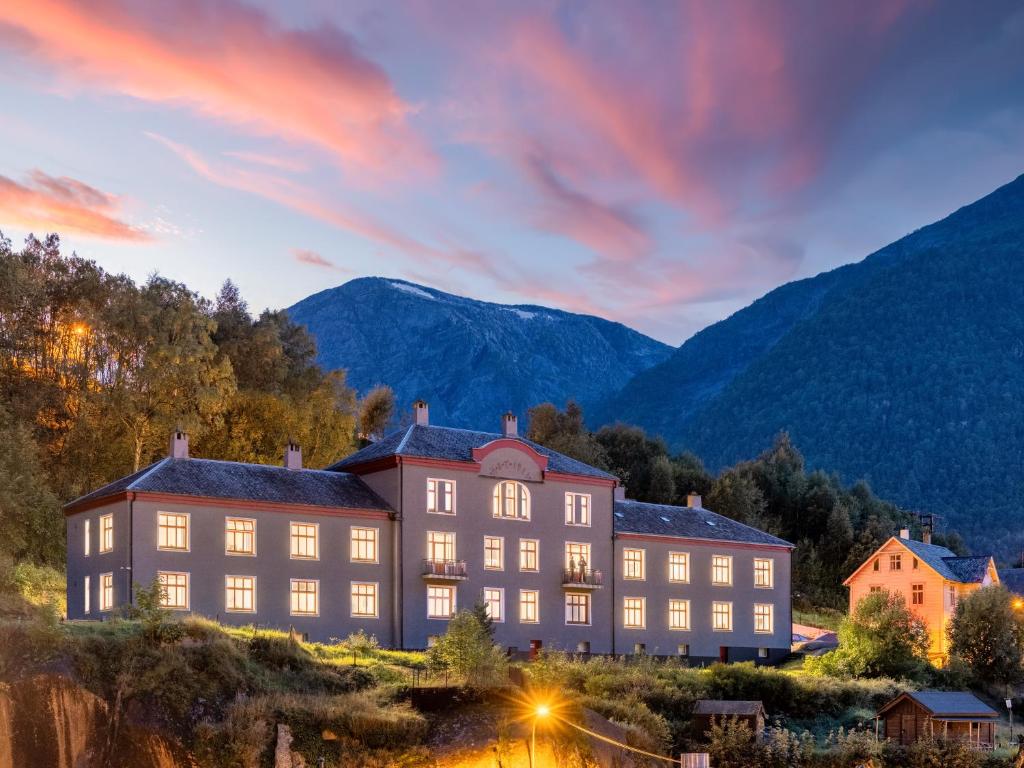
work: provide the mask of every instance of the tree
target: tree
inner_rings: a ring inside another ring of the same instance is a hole
[[[494,621],[490,614],[487,604],[480,598],[473,604],[472,613],[487,633],[489,637],[493,640],[495,629]]]
[[[649,482],[646,497],[651,503],[670,504],[675,500],[676,494],[673,467],[667,456],[662,455],[657,457],[652,461],[649,471]]]
[[[963,660],[977,677],[985,683],[1014,684],[1024,679],[1024,615],[1015,606],[1016,598],[1002,586],[992,585],[975,591],[959,601],[949,629],[952,654]]]
[[[428,653],[428,662],[432,668],[449,672],[461,677],[470,686],[485,687],[502,683],[507,661],[499,647],[494,644],[486,629],[473,612],[462,610],[451,619],[446,633],[440,637]]]
[[[364,439],[375,440],[382,438],[392,418],[395,408],[394,391],[387,385],[378,385],[369,391],[359,403],[359,432]]]
[[[358,657],[368,656],[379,648],[379,643],[377,639],[374,635],[367,635],[365,631],[361,629],[357,631],[349,634],[342,643],[342,645],[348,653],[352,653],[352,666],[356,666]]]
[[[567,404],[564,412],[560,412],[552,403],[543,403],[528,410],[528,423],[527,438],[533,441],[583,462],[602,469],[607,469],[607,457],[605,451],[585,425],[582,410],[575,401],[570,400]]]
[[[920,675],[926,665],[929,641],[925,623],[908,610],[902,595],[883,590],[865,595],[856,605],[851,615],[843,619],[838,633],[839,645],[837,650],[818,658],[807,658],[804,668],[813,673],[822,673],[836,676],[905,678]]]

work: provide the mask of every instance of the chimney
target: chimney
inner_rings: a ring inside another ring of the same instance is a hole
[[[923,543],[928,544],[932,544],[932,534],[930,530],[926,529],[922,533],[922,539]]]
[[[626,487],[620,484],[615,486],[614,491],[614,501],[626,501]]]
[[[297,470],[302,469],[302,460],[301,447],[292,440],[289,440],[284,451],[284,468],[291,470]]]
[[[188,434],[178,427],[172,434],[170,439],[169,456],[175,459],[185,459],[189,458],[189,453]]]
[[[698,509],[702,509],[702,497],[698,494],[691,492],[687,497],[686,506],[690,508]]]
[[[517,417],[510,411],[502,415],[502,433],[504,437],[517,437]]]
[[[416,400],[413,404],[413,408],[414,424],[418,426],[429,426],[429,411],[427,403],[422,400]]]
[[[907,528],[902,528],[899,532],[899,538],[906,540],[910,540],[910,530]]]

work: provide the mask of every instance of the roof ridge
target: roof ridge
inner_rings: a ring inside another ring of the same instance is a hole
[[[395,449],[395,455],[400,454],[405,447],[414,429],[417,425],[412,423],[406,430],[405,434],[399,442]]]
[[[126,486],[126,490],[133,490],[138,482],[139,483],[148,477],[158,468],[166,464],[167,462],[172,460],[171,457],[167,456],[152,465],[139,476]]]

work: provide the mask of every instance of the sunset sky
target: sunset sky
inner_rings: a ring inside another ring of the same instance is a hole
[[[487,300],[547,305],[617,319],[674,345],[782,283],[852,261],[1024,173],[1024,5],[1018,2],[582,2],[379,2],[242,3],[234,1],[2,0],[0,10],[0,229],[18,244],[28,232],[56,231],[80,254],[141,280],[156,270],[210,296],[230,276],[256,309],[287,306],[306,295],[361,275],[395,276]]]

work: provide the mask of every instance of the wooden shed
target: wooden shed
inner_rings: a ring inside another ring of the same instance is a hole
[[[963,741],[981,748],[990,749],[994,746],[995,729],[998,713],[972,694],[964,691],[917,691],[902,694],[884,706],[876,715],[885,737],[905,745],[921,739],[935,738]]]
[[[746,722],[750,727],[755,738],[759,738],[765,729],[765,712],[762,701],[699,700],[695,704],[692,717],[692,732],[695,739],[702,741],[706,739],[706,734],[711,730],[712,722],[720,722],[735,718],[740,722]]]

